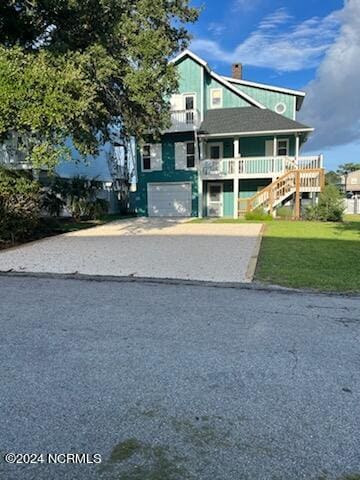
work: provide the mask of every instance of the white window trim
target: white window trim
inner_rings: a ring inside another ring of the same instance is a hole
[[[217,88],[211,88],[210,91],[210,107],[211,109],[222,108],[223,106],[223,89],[221,88],[215,87]],[[214,105],[213,102],[213,92],[215,91],[220,91],[220,105]]]
[[[183,98],[183,109],[185,112],[186,108],[186,97],[193,97],[194,99],[194,111],[196,111],[197,107],[197,96],[195,92],[187,92],[189,93],[184,93],[182,94]]]
[[[209,142],[208,145],[208,159],[211,159],[210,155],[210,151],[211,147],[215,146],[219,146],[220,148],[220,156],[219,160],[222,160],[224,158],[223,153],[223,146],[224,148],[223,142]]]
[[[197,168],[196,163],[197,165],[196,156],[196,142],[194,141],[188,141],[183,143],[186,144],[186,148],[185,157],[186,165],[184,169],[184,170],[188,171],[192,171],[197,170]],[[187,144],[191,144],[192,142],[194,145],[194,167],[187,167],[187,155],[188,157],[187,150]]]
[[[206,198],[206,208],[208,212],[210,205],[210,185],[215,186],[220,186],[221,190],[221,216],[217,218],[221,218],[224,217],[224,186],[222,182],[209,182],[208,184]]]
[[[151,166],[152,165],[151,158],[151,144],[149,144],[147,143],[142,146],[140,154],[141,158],[141,171],[145,173],[150,172],[152,171]],[[150,161],[150,169],[144,169],[144,160],[143,151],[144,147],[146,147],[149,146],[150,148],[150,157],[149,155]]]
[[[284,139],[278,138],[277,141],[277,150],[276,152],[277,156],[284,156],[279,154],[279,143],[282,142],[286,142],[286,148],[287,152],[285,156],[290,156],[289,155],[289,140],[288,138]]]
[[[152,161],[151,152],[152,146],[157,145],[155,144],[147,143],[142,146],[140,154],[141,158],[141,172],[143,173],[158,172],[163,170],[163,164],[161,169],[153,168],[152,167],[153,163]],[[143,148],[146,146],[150,146],[150,169],[144,169],[143,158]]]
[[[278,102],[275,106],[275,110],[274,108],[276,114],[282,115],[286,114],[287,110],[287,105],[282,101]],[[277,109],[280,106],[284,107],[284,110],[282,112],[278,112]]]

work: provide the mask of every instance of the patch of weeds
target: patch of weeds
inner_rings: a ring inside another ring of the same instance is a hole
[[[338,478],[338,480],[360,480],[360,474],[358,473],[356,474],[349,474]]]
[[[337,480],[360,480],[360,475],[359,473],[356,473],[352,474],[348,474],[344,476],[338,477]],[[318,480],[327,480],[328,477],[325,475],[320,475],[322,476],[318,477]]]
[[[154,447],[144,445],[142,451],[146,459],[147,465],[134,466],[126,472],[121,474],[120,480],[181,480],[190,479],[185,468],[179,464],[179,459],[171,457],[167,448],[158,446]]]
[[[103,466],[105,471],[113,471],[111,478],[119,478],[119,480],[185,480],[190,478],[185,468],[180,464],[182,460],[171,453],[169,447],[163,446],[153,446],[149,444],[139,442],[136,438],[132,438],[120,443],[113,448],[108,464]],[[114,472],[115,464],[121,464],[121,473]]]
[[[118,444],[113,448],[110,458],[110,462],[121,462],[131,457],[135,453],[139,451],[142,447],[140,443],[136,439],[132,438]]]

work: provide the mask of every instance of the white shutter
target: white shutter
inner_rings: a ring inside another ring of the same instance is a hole
[[[184,108],[183,100],[183,96],[179,94],[173,94],[170,99],[171,109],[172,111],[176,111],[183,110]]]
[[[273,157],[274,153],[274,141],[272,140],[267,140],[265,144],[265,156],[269,157]]]
[[[183,170],[187,168],[187,161],[186,156],[187,148],[187,144],[182,142],[176,142],[175,145],[175,169],[178,170]]]
[[[156,170],[161,171],[162,169],[162,145],[161,143],[159,144],[151,144],[151,170]]]

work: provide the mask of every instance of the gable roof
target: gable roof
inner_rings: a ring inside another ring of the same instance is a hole
[[[254,106],[261,109],[265,109],[266,107],[246,93],[239,90],[226,79],[218,74],[211,70],[207,62],[206,62],[190,50],[185,50],[176,57],[169,62],[176,64],[186,57],[189,57],[202,66],[212,78],[221,84],[233,93],[238,96],[242,98],[249,103]]]
[[[205,118],[200,127],[199,132],[200,135],[212,135],[216,136],[235,135],[272,134],[281,133],[312,132],[314,129],[276,113],[268,109],[260,109],[252,107],[239,107],[237,108],[228,108],[208,110],[205,114]]]
[[[292,89],[275,86],[241,79],[237,79],[226,76],[222,76],[225,80],[233,84],[235,84],[247,86],[261,89],[275,92],[284,93],[290,95],[296,96],[297,100],[296,104],[297,110],[300,110],[306,94],[305,92]]]

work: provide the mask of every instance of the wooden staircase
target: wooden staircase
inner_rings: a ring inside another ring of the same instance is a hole
[[[323,168],[297,168],[288,171],[252,197],[245,199],[239,199],[239,216],[256,209],[261,208],[268,213],[273,214],[275,208],[287,200],[293,195],[295,195],[295,205],[294,218],[300,218],[300,201],[301,193],[308,192],[319,192],[323,189],[325,182],[325,173]]]

